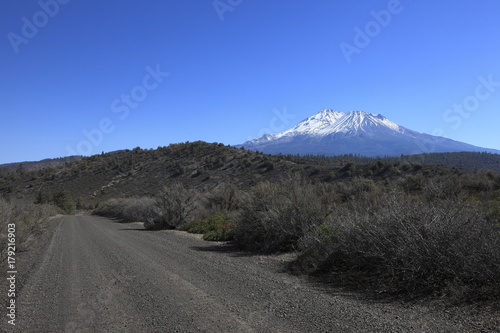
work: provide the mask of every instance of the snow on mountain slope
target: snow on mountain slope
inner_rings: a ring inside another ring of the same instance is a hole
[[[360,111],[340,112],[326,109],[304,120],[294,127],[281,133],[264,135],[260,137],[242,144],[246,148],[267,153],[336,155],[343,154],[359,154],[369,156],[396,156],[402,154],[410,154],[428,152],[484,151],[500,153],[499,151],[474,146],[444,138],[421,133],[408,129],[393,122],[381,115]]]
[[[270,135],[268,134],[245,143],[245,145],[262,143],[280,139],[292,138],[298,136],[309,136],[316,139],[337,133],[353,135],[363,133],[372,133],[376,131],[394,131],[400,133],[404,133],[413,136],[418,133],[405,128],[389,120],[383,116],[360,111],[343,112],[339,112],[327,109],[324,109],[315,115],[307,118],[294,127],[284,132]]]

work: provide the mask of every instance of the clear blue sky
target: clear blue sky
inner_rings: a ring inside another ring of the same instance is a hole
[[[72,152],[90,154],[135,147],[154,148],[176,142],[202,140],[236,145],[261,134],[285,130],[325,107],[340,111],[359,110],[382,114],[397,123],[417,131],[444,136],[479,146],[500,149],[500,2],[496,0],[460,1],[403,0],[399,1],[267,0],[149,0],[145,1],[49,0],[5,0],[0,2],[0,127],[0,163],[66,156]]]

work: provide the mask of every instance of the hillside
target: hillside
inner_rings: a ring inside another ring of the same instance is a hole
[[[233,183],[243,188],[251,186],[264,179],[276,179],[284,172],[292,170],[295,163],[275,157],[266,156],[261,153],[242,150],[216,143],[194,142],[171,145],[150,150],[137,148],[129,150],[86,157],[79,160],[35,171],[20,170],[14,171],[0,170],[0,193],[20,200],[33,201],[39,192],[54,193],[64,190],[69,191],[73,198],[81,198],[85,203],[94,204],[104,199],[119,196],[132,196],[153,195],[164,186],[176,181],[180,181],[193,187],[205,189],[213,188],[222,183]],[[308,169],[300,165],[300,169]]]
[[[500,155],[480,153],[460,153],[430,154],[381,159],[377,159],[348,155],[334,157],[283,155],[276,156],[232,147],[217,143],[200,142],[175,144],[155,149],[134,149],[92,156],[34,171],[21,170],[11,171],[0,168],[0,194],[21,201],[34,202],[39,194],[48,195],[65,190],[69,192],[75,201],[78,197],[85,205],[94,205],[103,200],[114,197],[132,197],[154,195],[166,185],[179,181],[189,186],[203,190],[210,190],[221,184],[233,183],[239,188],[248,188],[264,180],[277,181],[289,173],[299,173],[308,179],[328,182],[356,177],[365,177],[375,180],[396,180],[404,176],[420,173],[429,176],[452,172],[479,170],[500,171]]]

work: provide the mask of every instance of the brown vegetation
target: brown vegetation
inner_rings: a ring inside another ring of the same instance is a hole
[[[419,163],[406,159],[368,159],[352,156],[339,158],[284,156],[270,156],[217,144],[194,142],[147,150],[138,149],[86,158],[67,165],[33,172],[9,173],[0,176],[0,192],[17,200],[27,199],[31,196],[41,203],[48,197],[62,208],[73,202],[78,206],[96,206],[94,213],[127,221],[142,221],[147,229],[166,229],[173,228],[203,233],[206,240],[231,240],[242,249],[261,252],[295,251],[299,254],[294,267],[312,274],[331,276],[336,283],[383,292],[410,295],[447,295],[463,299],[489,298],[499,294],[500,276],[500,174],[492,171],[466,171],[444,165]],[[454,154],[435,157],[439,160],[464,158],[469,155]],[[485,154],[489,162],[495,158]],[[431,161],[433,154],[424,156]]]
[[[8,227],[9,224],[14,224],[15,233],[15,242],[16,252],[20,252],[26,250],[43,230],[45,227],[45,223],[48,218],[57,214],[55,207],[48,205],[38,205],[30,204],[26,205],[20,204],[15,204],[5,199],[0,197],[0,243],[3,244],[0,255],[1,261],[6,260]]]

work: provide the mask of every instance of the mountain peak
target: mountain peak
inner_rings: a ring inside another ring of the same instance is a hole
[[[334,155],[354,153],[369,156],[397,156],[401,154],[410,154],[426,152],[488,151],[494,152],[493,150],[477,147],[463,143],[414,131],[394,123],[382,115],[361,111],[340,112],[329,109],[324,109],[314,115],[305,119],[291,129],[275,134],[268,134],[242,144],[247,148],[262,151],[266,153],[278,153]]]
[[[361,132],[369,132],[375,129],[379,131],[382,129],[387,131],[387,130],[399,132],[404,132],[406,129],[389,120],[381,114],[374,114],[362,111],[352,111],[346,113],[344,117],[337,122],[331,129],[331,133],[340,132],[345,134],[349,133],[353,134]]]
[[[358,111],[340,112],[329,109],[322,109],[319,113],[307,118],[291,129],[281,133],[268,136],[266,140],[273,139],[295,135],[304,135],[320,137],[337,133],[350,134],[354,134],[362,132],[370,132],[372,128],[377,127],[389,130],[401,132],[406,129],[390,121],[382,115],[369,113],[362,111]]]
[[[312,116],[307,118],[301,122],[296,126],[289,131],[296,133],[310,134],[320,131],[330,126],[335,123],[345,115],[343,112],[337,112],[329,109],[325,109]]]

